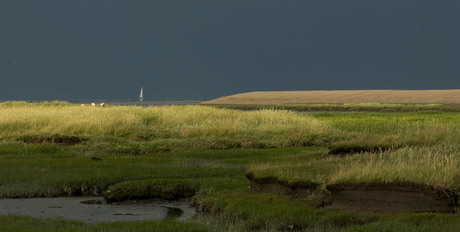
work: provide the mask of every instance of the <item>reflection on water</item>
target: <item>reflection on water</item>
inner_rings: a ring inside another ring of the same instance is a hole
[[[195,214],[195,208],[191,206],[188,201],[177,201],[173,202],[161,201],[137,201],[108,204],[104,201],[102,197],[60,197],[58,198],[38,198],[16,199],[0,199],[0,215],[14,214],[19,215],[34,216],[32,217],[58,218],[78,220],[88,223],[123,221],[161,220],[166,219],[176,219],[184,221],[191,217]]]
[[[183,215],[184,211],[179,208],[173,207],[165,207],[168,209],[167,213],[167,217],[166,215],[165,219],[176,219]]]

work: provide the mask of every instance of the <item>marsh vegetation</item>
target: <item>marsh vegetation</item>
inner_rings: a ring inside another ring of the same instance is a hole
[[[259,193],[250,190],[250,182],[245,175],[251,172],[256,178],[275,177],[291,183],[298,182],[314,183],[319,189],[327,190],[328,185],[374,183],[408,183],[449,191],[454,202],[458,200],[460,169],[460,118],[458,113],[441,111],[394,113],[321,113],[307,114],[277,109],[243,111],[205,106],[172,106],[142,107],[126,106],[86,107],[60,102],[31,103],[9,102],[0,105],[0,196],[6,198],[94,195],[104,196],[110,201],[150,198],[174,199],[191,198],[199,213],[187,223],[175,221],[124,222],[92,225],[56,219],[39,219],[17,216],[0,216],[0,230],[5,231],[18,231],[33,227],[38,231],[60,230],[77,231],[121,231],[125,230],[192,231],[327,231],[422,230],[455,230],[460,228],[460,218],[456,214],[420,213],[387,214],[383,215],[354,212],[327,208],[327,199],[294,199],[290,196],[271,192]],[[353,147],[357,152],[335,156],[328,154],[331,149]],[[374,148],[366,151],[360,148]]]

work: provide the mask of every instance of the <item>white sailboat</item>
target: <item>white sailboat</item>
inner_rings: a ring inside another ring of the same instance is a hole
[[[139,102],[142,102],[144,100],[143,93],[143,87],[141,87],[139,98]]]

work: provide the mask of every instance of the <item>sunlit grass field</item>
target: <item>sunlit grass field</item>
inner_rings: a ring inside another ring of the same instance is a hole
[[[205,148],[209,146],[231,146],[257,146],[270,147],[289,146],[300,138],[313,140],[318,137],[326,137],[331,134],[332,128],[328,123],[306,115],[300,115],[290,111],[274,110],[250,111],[246,112],[220,109],[202,106],[165,106],[144,108],[132,106],[118,107],[105,107],[77,106],[58,102],[54,104],[19,104],[5,103],[0,106],[1,111],[0,124],[0,138],[16,138],[32,136],[68,135],[89,137],[96,139],[118,138],[133,141],[149,141],[158,146],[162,145],[172,147],[178,147]]]
[[[191,188],[195,194],[193,201],[200,213],[187,224],[175,221],[151,222],[109,223],[93,225],[55,219],[37,219],[15,216],[0,216],[0,231],[15,231],[32,230],[39,231],[61,230],[68,231],[151,231],[196,231],[397,231],[403,230],[422,231],[455,231],[460,229],[460,218],[456,215],[428,214],[372,215],[348,213],[317,208],[307,201],[295,201],[286,196],[251,192],[245,174],[250,171],[259,177],[274,176],[288,180],[309,180],[320,184],[407,181],[460,191],[460,114],[453,112],[360,113],[300,113],[284,110],[271,110],[243,111],[205,106],[165,106],[153,107],[115,106],[97,107],[74,105],[63,102],[46,102],[40,103],[9,102],[0,104],[0,197],[40,197],[86,195],[106,195],[108,190],[122,198],[141,197],[148,188],[150,196],[170,196],[166,190],[179,191]],[[379,146],[391,149],[379,152],[364,153],[343,157],[332,157],[327,154],[330,147],[346,146]],[[44,138],[58,138],[63,136],[72,136],[84,139],[74,144],[63,144],[48,142]]]

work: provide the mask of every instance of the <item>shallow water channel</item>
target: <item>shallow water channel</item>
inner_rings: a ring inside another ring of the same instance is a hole
[[[102,197],[61,197],[57,198],[37,198],[15,199],[0,199],[0,215],[21,215],[46,218],[57,218],[77,220],[89,223],[125,221],[162,220],[166,218],[173,218],[184,221],[193,216],[196,212],[194,207],[192,207],[188,201],[136,201],[112,203],[106,203]]]

